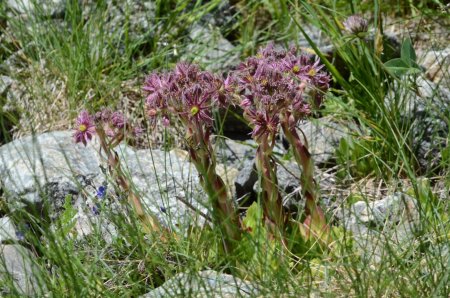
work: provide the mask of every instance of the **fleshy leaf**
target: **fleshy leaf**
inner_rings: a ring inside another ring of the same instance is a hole
[[[401,59],[405,62],[410,66],[413,66],[413,62],[417,61],[416,60],[416,54],[414,48],[413,48],[411,39],[408,37],[403,41],[401,51]]]

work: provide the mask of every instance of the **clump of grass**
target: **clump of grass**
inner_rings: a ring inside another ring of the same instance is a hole
[[[398,116],[403,107],[400,98],[404,91],[412,88],[411,77],[404,76],[400,79],[386,69],[382,56],[377,56],[377,41],[370,45],[360,38],[352,39],[343,37],[341,23],[349,13],[373,12],[375,23],[382,24],[377,11],[385,11],[385,2],[375,7],[344,1],[324,1],[320,3],[302,0],[301,3],[282,2],[278,8],[275,3],[250,3],[235,28],[248,27],[248,32],[242,32],[241,42],[246,54],[252,53],[255,45],[279,32],[283,38],[299,28],[285,28],[302,15],[329,36],[336,49],[336,56],[342,59],[351,76],[347,78],[338,67],[326,63],[338,85],[328,96],[325,109],[321,113],[355,121],[367,135],[358,135],[349,141],[343,141],[338,149],[338,166],[347,183],[374,176],[395,191],[402,190],[418,201],[419,224],[404,242],[398,242],[382,233],[376,234],[367,243],[381,243],[384,249],[378,261],[371,257],[375,247],[368,245],[359,250],[353,235],[340,227],[332,227],[333,240],[330,251],[325,252],[306,245],[301,240],[288,251],[278,243],[270,240],[267,228],[262,222],[263,210],[256,204],[249,208],[243,222],[245,231],[239,244],[241,250],[231,258],[223,253],[221,230],[188,226],[186,234],[169,235],[164,242],[146,232],[138,217],[125,207],[102,205],[100,215],[92,216],[93,232],[79,240],[73,233],[75,211],[68,203],[52,229],[47,219],[24,211],[16,211],[16,223],[28,223],[31,228],[20,243],[30,248],[38,257],[34,258],[41,294],[51,291],[54,296],[139,296],[159,286],[180,272],[191,272],[195,276],[199,270],[210,269],[231,273],[258,285],[258,294],[292,297],[315,295],[334,296],[437,296],[448,297],[448,245],[450,225],[448,215],[449,153],[443,147],[440,172],[446,188],[434,183],[434,179],[418,177],[419,170],[410,146],[410,125]],[[156,18],[157,26],[171,25],[151,38],[150,46],[143,40],[135,41],[125,38],[124,55],[119,55],[114,38],[123,41],[122,37],[96,36],[96,40],[89,40],[89,31],[103,24],[101,11],[97,11],[88,21],[82,19],[75,1],[68,1],[66,20],[72,25],[61,31],[49,25],[45,32],[36,22],[28,32],[22,19],[13,20],[19,31],[18,44],[22,47],[34,41],[33,50],[25,51],[26,57],[38,61],[42,58],[52,61],[46,65],[55,76],[64,80],[68,105],[63,110],[77,109],[83,103],[94,108],[115,99],[122,81],[135,75],[144,69],[168,65],[177,58],[165,55],[181,41],[178,36],[170,38],[167,46],[159,47],[159,41],[183,20],[195,21],[218,2],[189,5],[188,1],[157,1]],[[256,22],[257,10],[268,11],[272,19],[283,20],[276,25],[270,22],[268,27],[248,26]],[[395,1],[402,14],[410,12],[412,7],[426,7],[431,1]],[[106,222],[114,224],[117,236],[107,240],[101,228]],[[12,296],[20,294],[10,279],[1,279],[0,289],[7,288]],[[106,57],[96,56],[90,47],[92,43],[107,46]],[[352,194],[359,200],[370,201],[368,195],[362,190]],[[436,186],[447,190],[442,200],[436,196]],[[384,100],[389,92],[394,92],[394,101],[389,104]],[[380,26],[373,25],[379,35]],[[410,185],[403,190],[404,183]]]

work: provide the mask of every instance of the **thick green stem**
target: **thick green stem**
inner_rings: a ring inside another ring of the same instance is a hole
[[[288,116],[282,122],[282,129],[288,141],[293,148],[293,153],[297,163],[302,167],[302,173],[300,181],[302,192],[306,200],[305,207],[306,218],[304,223],[306,230],[305,229],[307,239],[313,236],[320,239],[327,239],[329,235],[329,230],[324,213],[318,204],[318,198],[316,186],[314,178],[314,165],[313,160],[308,150],[306,143],[303,143],[296,129],[295,125],[290,125]]]
[[[226,252],[232,252],[237,243],[241,237],[239,219],[238,215],[234,207],[233,202],[228,194],[226,186],[222,179],[216,172],[216,163],[209,140],[205,140],[205,137],[200,130],[190,131],[189,152],[191,159],[197,170],[200,176],[200,180],[203,188],[206,192],[212,204],[213,219],[215,224],[220,227],[224,234],[224,248]]]
[[[285,214],[283,208],[281,195],[278,190],[278,183],[276,173],[276,164],[271,159],[272,147],[269,143],[268,136],[263,136],[259,143],[259,145],[256,154],[256,164],[258,172],[261,174],[260,183],[262,191],[262,201],[266,222],[270,224],[272,230],[281,233],[281,238],[284,239],[285,220],[286,220]]]
[[[114,151],[112,146],[107,144],[106,139],[106,135],[103,128],[97,128],[96,131],[99,138],[101,147],[107,157],[108,167],[110,172],[125,193],[128,193],[128,202],[132,207],[136,213],[143,225],[144,230],[148,233],[155,232],[160,232],[162,229],[158,219],[154,216],[146,212],[145,211],[139,197],[131,187],[129,182],[121,167],[118,155]],[[121,135],[117,137],[116,141],[123,138],[122,132]],[[117,144],[121,142],[115,142]]]

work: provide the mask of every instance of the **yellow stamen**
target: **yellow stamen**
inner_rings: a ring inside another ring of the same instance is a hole
[[[192,107],[190,113],[191,111],[192,116],[194,116],[199,112],[199,108],[198,106],[194,106]]]
[[[81,132],[85,132],[87,130],[87,126],[83,124],[81,124],[80,126],[79,124],[79,129]]]
[[[308,73],[309,76],[315,76],[317,72],[316,71],[313,67]]]
[[[295,65],[292,69],[292,70],[294,73],[298,73],[300,71],[300,67],[297,65]]]

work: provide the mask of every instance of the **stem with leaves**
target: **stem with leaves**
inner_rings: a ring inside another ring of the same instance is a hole
[[[302,189],[302,195],[306,198],[305,209],[306,217],[300,229],[306,239],[311,239],[311,237],[322,240],[324,243],[328,243],[329,233],[329,228],[327,224],[325,216],[321,208],[318,204],[318,198],[317,187],[314,178],[314,162],[308,150],[308,146],[307,141],[303,142],[297,131],[296,126],[289,123],[289,116],[282,118],[281,124],[285,137],[293,148],[294,157],[298,165],[302,167],[302,172],[300,182]]]
[[[192,162],[199,173],[201,185],[209,197],[214,224],[220,228],[223,238],[224,249],[227,253],[233,251],[241,236],[241,229],[238,214],[224,182],[216,172],[216,163],[215,156],[210,139],[213,124],[212,113],[213,109],[223,107],[228,104],[227,81],[209,72],[202,71],[195,65],[180,62],[173,71],[164,73],[152,73],[147,78],[144,89],[147,93],[146,107],[152,123],[156,123],[156,119],[159,115],[163,120],[163,125],[169,126],[172,121],[179,122],[184,129],[186,145]]]

